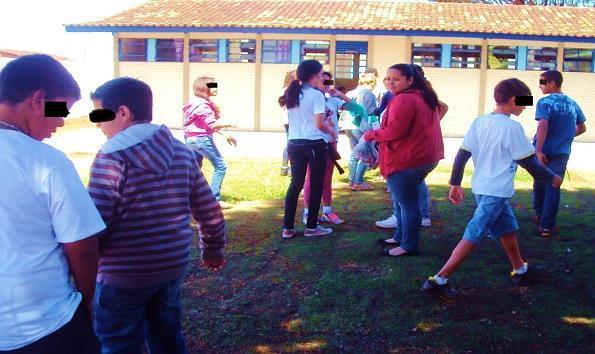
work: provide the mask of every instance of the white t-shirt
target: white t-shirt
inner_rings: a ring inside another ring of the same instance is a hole
[[[300,95],[299,105],[288,110],[289,129],[288,136],[288,140],[296,139],[317,140],[326,138],[326,134],[317,128],[314,116],[317,114],[325,114],[326,101],[323,93],[320,91],[308,85],[304,85],[302,89],[302,95]]]
[[[0,335],[0,350],[11,350],[20,348],[54,332],[70,321],[81,300],[81,294],[75,290],[69,279],[69,267],[61,244],[78,241],[100,232],[105,226],[93,202],[84,187],[73,165],[63,153],[50,146],[16,131],[0,129]]]
[[[500,197],[512,197],[514,193],[514,179],[517,167],[516,161],[532,155],[535,151],[525,134],[521,125],[504,114],[491,113],[475,119],[465,136],[461,148],[471,152],[474,165],[474,170],[472,180],[472,190],[474,194],[486,195]]]
[[[325,103],[327,118],[331,121],[333,125],[333,129],[337,135],[339,133],[338,116],[338,111],[346,102],[337,97],[330,96],[326,96],[326,103]],[[330,142],[331,136],[325,133],[325,141]]]

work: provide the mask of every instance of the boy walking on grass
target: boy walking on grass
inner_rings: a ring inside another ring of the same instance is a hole
[[[535,118],[538,122],[537,130],[534,141],[537,158],[550,169],[557,174],[563,177],[565,173],[574,137],[583,134],[586,130],[585,122],[586,118],[579,105],[561,91],[563,79],[562,74],[554,69],[541,73],[539,80],[539,86],[542,92],[547,95],[539,99],[536,106],[536,114]],[[533,196],[534,221],[538,224],[538,230],[542,237],[549,237],[554,227],[560,200],[560,188],[554,188],[548,184],[535,181],[534,185]]]
[[[224,266],[225,222],[219,205],[200,170],[194,153],[183,143],[175,139],[166,127],[152,124],[152,93],[150,87],[142,81],[125,77],[108,81],[90,95],[96,109],[109,109],[115,112],[115,119],[98,124],[108,139],[96,156],[92,166],[88,189],[108,229],[99,238],[100,257],[94,305],[97,335],[102,345],[102,353],[140,353],[146,338],[150,353],[187,353],[181,325],[180,283],[189,260],[192,231],[190,227],[190,214],[198,223],[203,265],[215,271]]]
[[[519,116],[525,108],[520,102],[524,96],[531,96],[531,91],[522,81],[513,78],[501,81],[495,88],[494,97],[498,107],[494,112],[477,118],[472,124],[455,159],[450,180],[449,200],[457,206],[464,200],[464,192],[461,183],[466,163],[471,156],[475,166],[472,179],[472,189],[477,205],[473,217],[467,225],[462,239],[455,248],[447,262],[437,274],[429,278],[422,286],[422,291],[444,298],[451,298],[458,295],[450,285],[449,278],[488,233],[495,238],[499,238],[512,266],[511,276],[513,284],[521,285],[529,274],[529,267],[520,254],[516,233],[519,228],[510,200],[514,193],[514,180],[517,164],[526,169],[536,181],[552,184],[556,189],[562,184],[562,179],[536,160],[535,150],[526,137],[521,124],[509,118],[511,114]]]

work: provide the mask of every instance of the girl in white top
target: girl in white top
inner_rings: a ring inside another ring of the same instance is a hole
[[[288,136],[288,152],[291,168],[291,182],[286,195],[284,223],[282,237],[288,239],[295,235],[294,223],[298,199],[304,184],[307,168],[310,168],[310,178],[311,192],[308,204],[309,210],[319,210],[321,201],[324,173],[327,157],[327,142],[337,140],[337,134],[333,128],[325,119],[325,98],[323,93],[315,88],[320,85],[322,79],[323,67],[317,60],[306,60],[297,67],[297,80],[292,81],[285,92],[282,104],[287,108],[289,125]],[[306,236],[320,236],[330,234],[333,229],[320,227],[317,222],[318,212],[309,214],[304,234]]]

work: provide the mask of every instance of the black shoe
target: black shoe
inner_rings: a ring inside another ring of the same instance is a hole
[[[380,246],[388,246],[399,247],[401,244],[401,242],[389,242],[385,241],[387,240],[386,238],[376,239],[376,244]]]
[[[535,265],[531,264],[528,267],[526,272],[522,274],[518,274],[513,272],[512,271],[510,275],[512,284],[515,286],[526,286],[534,283],[538,283],[544,281],[547,276],[544,271],[544,267],[539,265]]]
[[[442,285],[438,285],[431,276],[427,281],[425,281],[420,290],[423,292],[438,298],[448,300],[454,299],[460,296],[460,293],[452,287],[450,283]]]

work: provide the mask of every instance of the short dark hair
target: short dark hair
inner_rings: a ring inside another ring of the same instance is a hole
[[[148,122],[152,121],[153,97],[150,86],[144,82],[140,80],[128,77],[122,77],[108,81],[96,89],[89,97],[93,100],[101,100],[103,108],[110,109],[116,113],[120,106],[126,106],[133,115],[133,120],[136,121]]]
[[[499,82],[494,89],[494,98],[497,104],[502,104],[507,102],[511,97],[520,96],[531,96],[531,90],[525,83],[518,79],[514,78],[510,78]]]
[[[11,61],[4,67],[0,73],[0,103],[5,103],[15,104],[21,102],[32,95],[36,90],[44,90],[46,99],[51,100],[59,97],[79,99],[81,95],[80,87],[73,77],[62,64],[50,56],[43,54],[34,54],[19,57]]]
[[[543,72],[540,76],[544,78],[547,82],[554,82],[558,88],[561,88],[563,82],[563,78],[562,73],[556,70],[550,70]]]

